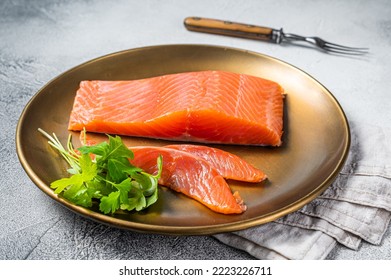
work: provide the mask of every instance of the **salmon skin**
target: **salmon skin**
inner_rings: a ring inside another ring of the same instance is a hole
[[[284,91],[278,83],[254,76],[221,71],[201,71],[166,75],[162,76],[130,81],[82,81],[76,94],[68,126],[69,130],[80,131],[84,129],[92,132],[193,142],[266,146],[280,146],[283,129],[283,107]]]
[[[220,149],[210,147],[201,145],[180,144],[176,145],[170,145],[164,146],[171,149],[181,150],[200,157],[206,160],[210,165],[217,170],[217,172],[225,178],[239,181],[250,182],[259,182],[264,181],[267,177],[265,173],[259,169],[256,168],[250,164],[248,162],[233,154]]]
[[[160,184],[194,199],[216,212],[224,214],[239,214],[245,211],[246,207],[238,192],[233,193],[225,180],[206,160],[183,151],[162,147],[147,147],[140,146],[136,147],[130,147],[134,154],[134,158],[130,162],[134,165],[152,174],[157,172],[156,158],[161,155],[163,158],[163,166],[161,176],[159,180]]]

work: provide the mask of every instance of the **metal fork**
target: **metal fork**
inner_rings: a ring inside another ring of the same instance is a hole
[[[289,33],[284,33],[282,29],[279,29],[277,36],[276,43],[280,43],[284,41],[291,42],[298,41],[302,41],[310,43],[318,47],[326,52],[332,53],[336,53],[350,55],[363,55],[369,52],[369,48],[362,48],[350,47],[337,44],[326,41],[318,37],[307,37]]]
[[[333,53],[349,55],[363,55],[369,52],[369,48],[357,48],[344,46],[328,42],[318,37],[309,37],[288,33],[284,33],[282,29],[276,29],[268,27],[265,27],[227,21],[197,17],[188,17],[184,19],[184,24],[187,29],[193,31],[210,33],[245,38],[267,41],[273,43],[280,44],[284,42],[291,43],[300,41],[309,43],[328,53]]]

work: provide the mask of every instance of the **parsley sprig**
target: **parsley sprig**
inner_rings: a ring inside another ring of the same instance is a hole
[[[60,153],[71,167],[67,170],[71,177],[61,178],[51,183],[50,187],[55,190],[55,193],[61,195],[66,199],[78,205],[86,207],[91,207],[94,200],[100,201],[99,206],[100,211],[106,214],[113,213],[119,209],[131,211],[134,210],[139,211],[148,207],[157,201],[158,197],[158,181],[161,175],[162,169],[162,156],[157,157],[158,174],[154,175],[148,173],[130,163],[128,159],[133,159],[134,155],[130,148],[126,147],[119,136],[112,136],[108,135],[109,141],[90,146],[84,145],[77,149],[73,147],[70,134],[65,148],[54,133],[50,135],[41,129],[37,129],[48,139],[48,143]]]

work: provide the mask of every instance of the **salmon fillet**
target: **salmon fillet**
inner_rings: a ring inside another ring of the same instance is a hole
[[[171,149],[181,150],[200,157],[204,159],[222,176],[227,179],[231,179],[240,181],[251,182],[261,182],[267,178],[266,174],[262,171],[256,168],[250,164],[248,162],[233,154],[220,149],[199,145],[181,144],[176,145],[170,145],[164,146]]]
[[[87,131],[122,135],[207,143],[213,143],[280,146],[283,126],[283,102],[284,92],[280,85],[272,81],[253,76],[220,71],[200,71],[166,75],[157,77],[127,81],[82,81],[76,95],[70,117],[68,129],[80,132],[84,127]]]
[[[162,173],[159,184],[181,193],[194,199],[216,212],[227,214],[238,214],[245,211],[246,207],[238,192],[232,193],[226,179],[231,179],[249,182],[260,182],[268,178],[264,173],[236,155],[216,148],[201,145],[179,144],[161,147],[139,146],[133,146],[128,148],[134,153],[134,157],[129,161],[134,165],[152,174],[157,173],[157,157],[162,155],[163,159]],[[83,131],[79,134],[80,145],[95,145],[104,141],[98,134],[87,134]]]
[[[157,172],[156,158],[162,154],[163,160],[163,166],[161,176],[159,180],[160,184],[194,199],[216,212],[224,214],[239,214],[245,211],[246,207],[238,192],[233,193],[224,178],[205,160],[189,153],[178,150],[162,147],[145,147],[140,146],[136,147],[130,147],[134,154],[134,158],[130,162],[134,165],[152,174]]]

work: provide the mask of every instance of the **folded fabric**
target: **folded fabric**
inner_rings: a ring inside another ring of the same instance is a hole
[[[330,187],[325,190],[319,197],[295,212],[287,215],[273,222],[244,230],[230,233],[216,234],[215,238],[228,245],[246,251],[258,259],[325,259],[337,242],[351,249],[357,250],[362,240],[376,245],[380,244],[391,218],[391,163],[389,159],[391,155],[391,148],[388,144],[391,140],[391,129],[362,124],[350,123],[351,131],[351,146],[347,160],[339,175]]]

